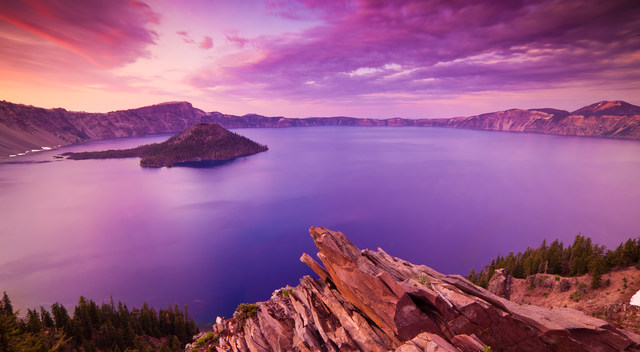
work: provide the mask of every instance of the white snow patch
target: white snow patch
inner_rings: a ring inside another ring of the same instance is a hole
[[[640,306],[640,291],[637,291],[632,297],[630,301],[630,305]]]

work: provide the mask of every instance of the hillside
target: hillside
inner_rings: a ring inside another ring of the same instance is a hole
[[[578,310],[595,317],[605,320],[618,328],[622,328],[640,335],[640,307],[629,304],[631,298],[640,288],[640,271],[634,267],[628,267],[610,272],[602,276],[604,284],[596,289],[591,287],[591,275],[585,275],[577,277],[564,277],[547,274],[540,274],[532,275],[525,279],[512,278],[504,271],[498,271],[489,284],[489,291],[519,304],[534,305],[550,309],[558,307],[564,307]]]
[[[606,137],[640,139],[640,107],[620,101],[604,101],[570,112],[553,109],[536,109],[528,110],[514,109],[468,117],[461,117],[449,119],[434,120],[435,125],[446,127],[505,131],[528,132],[563,135]]]
[[[360,250],[342,234],[325,229],[312,227],[310,233],[319,251],[318,256],[324,267],[304,253],[301,258],[320,278],[303,277],[297,287],[287,287],[276,291],[270,300],[253,304],[241,304],[231,319],[218,319],[211,332],[199,335],[194,343],[187,346],[187,350],[208,351],[381,351],[415,352],[432,351],[583,351],[640,351],[640,336],[614,327],[604,321],[567,308],[543,308],[531,305],[520,305],[495,295],[473,284],[459,275],[444,275],[424,265],[416,265],[391,256],[381,250]]]
[[[236,134],[227,130],[218,124],[214,123],[199,123],[192,126],[164,142],[146,145],[124,150],[112,150],[95,152],[63,153],[70,159],[78,160],[141,157],[140,166],[153,167],[173,166],[180,163],[214,161],[224,161],[233,159],[237,157],[250,155],[269,150],[266,146],[256,143],[245,137]]]
[[[136,136],[165,132],[178,132],[198,122],[216,122],[226,128],[301,127],[328,126],[391,126],[444,127],[572,135],[640,139],[640,107],[619,101],[604,101],[570,112],[548,108],[526,110],[514,109],[467,117],[457,117],[445,119],[406,119],[400,118],[378,119],[343,117],[319,117],[299,118],[269,117],[253,114],[239,116],[223,114],[218,112],[206,112],[193,107],[189,102],[170,102],[134,109],[102,113],[71,112],[64,109],[46,109],[1,101],[0,106],[0,158],[27,153],[53,147],[97,139]]]

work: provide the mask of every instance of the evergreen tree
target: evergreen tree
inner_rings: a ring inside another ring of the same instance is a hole
[[[50,313],[42,307],[40,307],[40,317],[43,324],[43,328],[46,329],[51,329],[55,328],[55,324],[52,318]]]
[[[545,273],[564,276],[578,276],[590,273],[592,277],[592,287],[599,287],[601,283],[601,278],[603,274],[617,267],[623,267],[636,264],[640,269],[640,239],[630,239],[621,244],[614,250],[607,250],[603,247],[593,243],[590,238],[578,234],[571,245],[566,247],[557,239],[548,246],[545,239],[538,248],[528,248],[523,252],[515,253],[511,252],[506,256],[498,255],[488,266],[483,266],[478,273],[473,268],[467,278],[474,283],[486,288],[496,269],[503,268],[512,276],[518,278],[523,278],[540,273]]]
[[[10,300],[6,292],[4,292],[2,300],[0,302],[0,313],[3,313],[9,315],[13,314],[13,308]]]

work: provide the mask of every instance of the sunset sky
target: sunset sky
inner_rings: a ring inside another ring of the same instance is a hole
[[[363,1],[195,0],[13,0],[0,2],[0,100],[46,107],[99,112],[138,107],[168,101],[187,100],[200,109],[235,114],[255,113],[293,117],[343,115],[362,117],[446,117],[475,114],[511,108],[555,107],[571,110],[602,100],[624,100],[640,106],[640,1],[554,0],[499,1],[445,0]]]

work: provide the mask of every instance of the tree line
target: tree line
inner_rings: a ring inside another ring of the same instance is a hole
[[[86,352],[109,351],[127,352],[140,351],[160,351],[164,352],[183,351],[186,344],[192,341],[193,336],[199,332],[194,320],[188,314],[187,306],[182,310],[176,305],[168,306],[166,310],[161,309],[157,311],[144,302],[141,309],[130,309],[121,302],[114,303],[112,298],[108,303],[100,305],[81,296],[71,316],[61,303],[55,303],[47,310],[41,306],[38,310],[28,308],[24,317],[20,318],[14,310],[6,291],[0,301],[0,351],[6,352],[23,351],[33,352],[58,351],[81,351]]]
[[[549,245],[545,239],[538,248],[528,248],[523,252],[515,254],[511,252],[506,256],[499,255],[491,261],[489,265],[483,266],[478,273],[472,268],[467,278],[475,284],[486,288],[496,269],[504,268],[511,276],[524,279],[530,275],[541,273],[552,274],[562,276],[579,276],[589,273],[592,277],[591,284],[592,288],[600,287],[602,283],[602,275],[616,268],[627,267],[633,265],[640,267],[640,239],[630,239],[620,245],[614,250],[608,250],[602,245],[594,244],[591,238],[578,234],[571,245],[565,247],[563,243],[557,239]]]

